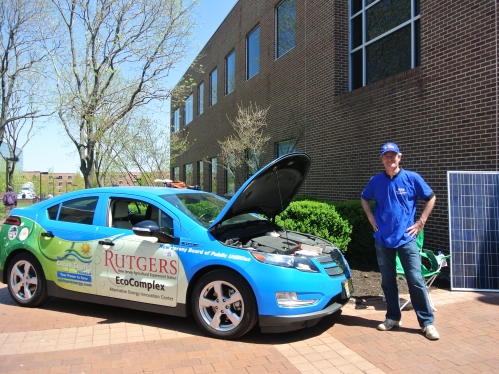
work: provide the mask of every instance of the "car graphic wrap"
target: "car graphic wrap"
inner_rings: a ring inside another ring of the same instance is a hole
[[[98,295],[154,304],[170,306],[175,306],[177,302],[177,286],[179,274],[182,268],[176,251],[168,245],[162,244],[132,235],[118,235],[101,241],[108,244],[98,245],[96,256],[96,269],[97,287],[96,291]]]

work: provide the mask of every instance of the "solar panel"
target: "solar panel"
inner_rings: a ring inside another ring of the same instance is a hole
[[[492,291],[499,292],[499,172],[448,171],[447,176],[448,187],[449,229],[451,260],[451,290]]]

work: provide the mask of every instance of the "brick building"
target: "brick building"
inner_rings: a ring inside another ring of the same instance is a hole
[[[22,180],[18,183],[33,182],[35,192],[43,197],[49,195],[57,196],[64,193],[84,189],[85,186],[83,178],[80,174],[72,173],[42,172],[38,171],[24,171]],[[132,173],[110,173],[109,177],[105,179],[105,186],[127,186],[140,185],[142,173],[138,172],[134,172]]]
[[[173,179],[192,179],[194,184],[202,184],[204,189],[223,194],[227,192],[226,177],[222,166],[201,161],[215,159],[219,153],[218,142],[232,133],[228,119],[236,116],[238,103],[247,106],[251,102],[265,108],[270,106],[267,116],[267,131],[272,137],[267,150],[261,155],[263,165],[277,156],[279,151],[297,140],[295,150],[307,152],[313,158],[310,173],[300,193],[338,202],[360,198],[360,193],[371,176],[383,170],[378,154],[381,145],[389,141],[397,142],[403,154],[401,166],[420,173],[435,191],[438,201],[424,232],[428,248],[448,250],[449,245],[447,203],[447,170],[477,170],[496,171],[498,167],[498,0],[340,0],[318,1],[294,0],[239,0],[198,56],[205,72],[187,71],[185,75],[192,77],[198,86],[180,102],[172,101],[172,131],[186,129],[193,146],[177,158],[172,169]]]

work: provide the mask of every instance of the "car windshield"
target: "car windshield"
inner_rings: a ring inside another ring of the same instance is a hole
[[[191,194],[193,193],[183,194],[170,195],[166,195],[160,196],[166,201],[203,226],[208,228],[215,219],[228,203],[229,201],[213,194],[205,193]],[[255,221],[264,219],[252,214],[243,214],[233,217],[221,223],[225,225],[250,221]]]

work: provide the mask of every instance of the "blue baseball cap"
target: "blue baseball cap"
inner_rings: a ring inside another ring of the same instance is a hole
[[[391,152],[400,153],[398,146],[394,143],[389,142],[391,143],[386,143],[386,144],[382,146],[380,154],[382,155],[386,153],[387,152]]]

